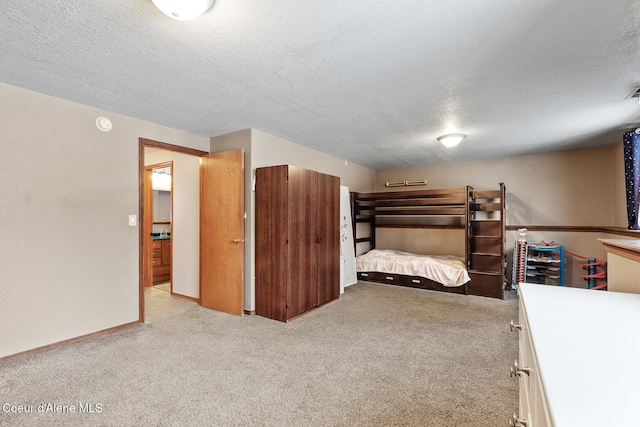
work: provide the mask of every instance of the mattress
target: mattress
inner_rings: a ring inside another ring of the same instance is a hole
[[[425,277],[448,287],[457,287],[463,285],[470,280],[463,258],[450,255],[423,255],[387,249],[374,249],[356,258],[356,270],[360,272],[376,272]]]

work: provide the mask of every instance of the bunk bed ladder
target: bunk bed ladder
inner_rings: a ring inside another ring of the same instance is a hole
[[[351,192],[350,197],[353,231],[354,248],[357,255],[358,253],[357,245],[361,243],[369,243],[369,249],[375,248],[376,226],[376,219],[375,215],[371,216],[363,216],[359,205],[357,201],[357,193]],[[362,223],[369,224],[369,231],[368,236],[358,238],[358,224]]]
[[[498,190],[480,191],[473,191],[472,201],[469,205],[468,242],[468,268],[471,281],[468,287],[468,294],[504,299],[505,277],[504,241],[505,237],[505,198],[506,190],[503,182]]]

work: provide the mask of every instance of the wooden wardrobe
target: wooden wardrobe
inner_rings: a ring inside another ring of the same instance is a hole
[[[309,310],[338,298],[340,290],[340,217],[340,179],[336,177],[289,165],[256,168],[255,187],[255,203],[256,211],[255,224],[256,314],[280,321],[287,321]]]

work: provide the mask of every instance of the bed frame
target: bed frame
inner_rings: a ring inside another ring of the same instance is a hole
[[[506,260],[504,251],[505,231],[505,186],[500,182],[499,189],[478,191],[469,186],[458,188],[362,193],[352,192],[351,197],[355,246],[361,243],[369,243],[371,249],[376,248],[376,228],[402,228],[465,229],[465,262],[471,281],[460,287],[446,287],[427,278],[375,272],[358,272],[358,279],[362,280],[427,289],[498,298],[504,299]],[[424,223],[429,218],[442,217],[459,218],[460,225],[441,225]],[[360,223],[368,224],[370,228],[367,237],[358,237],[358,227]],[[403,218],[403,224],[384,223],[385,218]]]

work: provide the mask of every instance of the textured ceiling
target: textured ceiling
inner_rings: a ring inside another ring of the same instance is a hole
[[[374,169],[497,157],[607,145],[619,140],[625,127],[640,121],[640,106],[635,99],[624,99],[640,81],[640,3],[636,0],[447,0],[416,0],[396,1],[360,0],[311,2],[291,0],[217,0],[212,9],[195,21],[183,22],[167,18],[148,0],[62,0],[33,3],[21,0],[2,0],[0,7],[0,81],[209,137],[252,127]],[[447,150],[435,138],[452,130],[469,135],[459,146]]]

